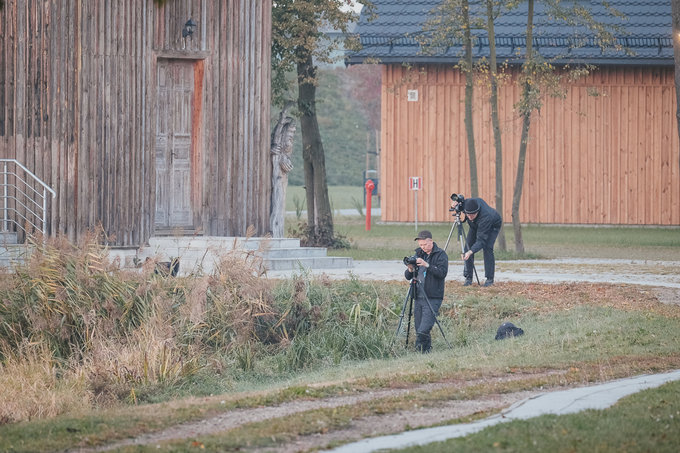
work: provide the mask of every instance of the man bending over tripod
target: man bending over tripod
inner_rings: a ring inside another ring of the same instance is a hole
[[[414,308],[414,318],[416,333],[415,349],[425,354],[431,350],[431,339],[430,332],[433,327],[444,297],[445,278],[448,271],[448,257],[445,251],[440,248],[433,241],[431,232],[427,230],[422,230],[415,239],[419,246],[415,251],[415,262],[409,261],[404,276],[408,280],[417,279]]]
[[[490,286],[494,284],[495,268],[495,258],[493,248],[502,225],[502,219],[499,213],[480,198],[468,198],[463,203],[463,209],[470,227],[468,235],[466,240],[468,249],[463,256],[465,263],[464,273],[465,281],[464,286],[468,286],[472,284],[472,280],[474,264],[474,254],[483,249],[485,275],[486,280],[483,286]],[[455,209],[455,201],[452,205]]]

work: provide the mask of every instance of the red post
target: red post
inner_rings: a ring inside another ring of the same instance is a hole
[[[365,182],[366,196],[366,231],[370,231],[371,227],[371,213],[372,191],[374,190],[375,186],[374,182],[370,178]]]

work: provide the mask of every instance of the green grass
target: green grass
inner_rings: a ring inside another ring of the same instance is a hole
[[[501,260],[570,257],[680,261],[680,231],[677,227],[579,226],[527,225],[522,227],[525,254],[517,254],[514,250],[513,226],[509,223],[504,226],[508,250],[501,251],[497,242],[495,249],[496,259]],[[356,216],[334,216],[335,233],[347,238],[351,245],[351,249],[329,250],[330,256],[348,256],[358,260],[400,260],[415,249],[413,238],[417,232],[414,223],[384,224],[374,217],[370,232],[365,229],[365,218],[358,216],[358,210]],[[358,201],[363,207],[363,188],[359,186],[329,186],[329,195],[333,209],[356,209]],[[444,248],[453,223],[418,224],[418,229],[430,229],[439,246]],[[300,203],[305,199],[303,187],[289,186],[287,194],[287,211],[295,211],[295,199]],[[460,248],[455,230],[446,251],[451,258],[457,255]],[[288,216],[287,221],[288,228],[297,222],[297,218]],[[377,196],[373,200],[373,207],[378,206]],[[304,215],[300,220],[307,220]]]
[[[611,408],[604,410],[590,410],[580,413],[560,416],[548,415],[523,421],[515,421],[494,426],[469,436],[397,451],[406,452],[448,453],[453,451],[478,452],[576,452],[677,452],[680,445],[680,382],[675,381],[654,389],[649,389],[624,398]]]
[[[676,261],[680,260],[680,231],[676,228],[611,227],[547,226],[528,225],[521,228],[525,246],[525,254],[521,255],[514,252],[514,242],[511,225],[506,225],[507,251],[501,251],[496,243],[495,253],[497,260],[570,257],[579,258],[601,258]],[[369,232],[365,228],[365,221],[359,218],[337,218],[335,222],[335,231],[348,239],[351,245],[350,249],[331,250],[328,255],[347,256],[360,260],[373,259],[386,260],[401,259],[412,252],[416,245],[413,240],[417,232],[413,224],[389,224],[373,223]],[[430,229],[437,244],[443,248],[446,244],[451,228],[451,224],[429,224],[419,225],[418,229]],[[460,249],[456,231],[451,238],[447,249],[450,259],[456,259]]]
[[[333,186],[329,187],[329,199],[333,210],[346,209],[356,209],[358,201],[363,208],[364,198],[363,186],[358,185],[356,186]],[[305,189],[300,186],[288,186],[286,194],[286,211],[295,211],[297,206],[302,206],[306,211]],[[373,206],[377,207],[377,196],[372,201]],[[359,215],[358,210],[355,214]]]

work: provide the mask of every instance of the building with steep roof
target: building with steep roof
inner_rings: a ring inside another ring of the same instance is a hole
[[[618,48],[603,49],[585,28],[554,19],[539,1],[535,4],[533,49],[557,68],[588,64],[597,66],[589,75],[563,85],[564,97],[544,96],[541,109],[533,113],[526,162],[520,219],[528,223],[680,225],[680,162],[676,113],[670,1],[654,0],[645,1],[615,0],[608,2],[617,11],[613,13],[597,0],[575,0],[575,4],[591,12],[597,21],[613,28]],[[456,39],[435,49],[424,45],[425,25],[440,1],[434,0],[375,0],[375,20],[362,13],[357,31],[364,49],[347,56],[347,64],[379,63],[383,69],[381,152],[382,217],[384,221],[414,221],[416,208],[409,186],[410,177],[420,177],[422,182],[417,210],[419,222],[449,220],[448,199],[451,192],[470,194],[469,165],[464,120],[465,77],[456,66],[462,55],[462,43]],[[503,217],[508,222],[517,169],[521,122],[516,106],[521,92],[517,83],[526,46],[527,3],[523,1],[516,10],[506,12],[494,22],[498,64],[506,63],[505,79],[498,91],[503,151]],[[495,204],[495,152],[487,83],[477,74],[473,112],[480,196]],[[476,61],[489,56],[489,40],[485,30],[474,30],[473,56]],[[471,1],[471,16],[480,16],[482,4]]]

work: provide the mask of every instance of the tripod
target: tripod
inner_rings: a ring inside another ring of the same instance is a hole
[[[453,224],[448,236],[444,250],[445,251],[447,250],[453,232],[456,227],[458,231],[458,240],[460,244],[461,248],[461,255],[464,255],[466,251],[465,249],[467,244],[466,239],[465,233],[460,218],[460,212],[451,208],[450,210],[454,211],[455,222]],[[478,284],[480,286],[480,281],[477,272],[476,267],[473,263],[473,271]]]
[[[418,282],[417,278],[419,267],[415,266],[414,274],[412,279],[404,302],[395,334],[395,338],[398,337],[402,329],[403,321],[407,306],[408,304],[408,317],[406,329],[406,334],[405,347],[408,347],[411,319],[413,311],[413,304],[416,297]],[[451,344],[449,343],[439,322],[429,299],[424,292],[422,294],[425,299],[433,315],[435,322],[448,346],[452,348]]]

